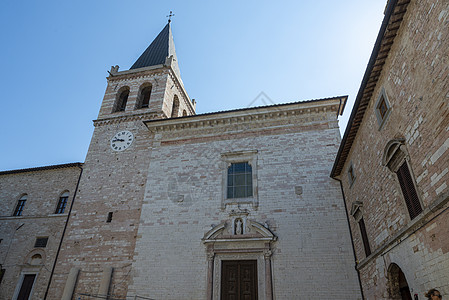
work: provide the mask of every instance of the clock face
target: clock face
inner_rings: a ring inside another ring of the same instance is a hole
[[[122,151],[126,149],[131,146],[132,143],[134,138],[133,134],[129,131],[124,130],[124,131],[117,132],[111,140],[110,144],[111,148],[115,151]]]

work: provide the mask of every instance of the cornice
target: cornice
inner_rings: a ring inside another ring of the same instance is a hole
[[[145,76],[154,74],[161,73],[165,70],[169,69],[168,67],[161,64],[162,65],[151,66],[143,68],[135,69],[131,70],[127,70],[115,73],[110,73],[111,75],[105,78],[110,82],[117,81],[125,79],[133,79],[141,77],[145,77]]]
[[[158,113],[154,111],[149,111],[151,112],[147,112],[138,114],[126,115],[116,116],[105,118],[94,120],[93,121],[94,127],[108,125],[121,123],[126,122],[153,119],[159,119],[163,118],[160,113]]]
[[[184,117],[145,121],[144,122],[148,129],[152,132],[175,131],[180,130],[202,128],[209,128],[227,126],[235,124],[248,123],[254,124],[259,123],[266,127],[270,123],[274,123],[280,120],[287,120],[291,119],[291,124],[298,118],[306,119],[305,122],[311,122],[336,121],[337,119],[331,119],[323,114],[330,112],[337,112],[340,107],[340,98],[327,99],[316,101],[302,102],[264,107],[251,108],[233,111],[229,111],[206,114]],[[316,114],[321,114],[321,117],[317,117]]]

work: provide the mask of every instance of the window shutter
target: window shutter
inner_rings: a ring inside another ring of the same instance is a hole
[[[397,174],[400,185],[407,207],[409,214],[411,219],[413,219],[422,212],[422,209],[410,172],[406,161],[404,161],[402,165],[398,168]]]

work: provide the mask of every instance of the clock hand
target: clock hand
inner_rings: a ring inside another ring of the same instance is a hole
[[[111,142],[116,142],[121,141],[119,142],[124,142],[124,140],[122,139],[116,139]]]

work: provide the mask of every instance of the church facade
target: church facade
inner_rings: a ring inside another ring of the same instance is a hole
[[[77,188],[65,188],[74,196],[61,243],[54,249],[57,253],[46,261],[54,267],[44,280],[29,282],[19,256],[15,270],[5,269],[10,281],[10,289],[3,292],[2,297],[19,299],[28,293],[34,297],[49,299],[70,299],[143,297],[149,299],[308,299],[319,294],[324,298],[345,299],[351,297],[361,297],[342,197],[338,183],[328,175],[340,141],[337,117],[343,112],[347,97],[343,96],[284,104],[196,115],[194,102],[189,98],[181,79],[169,22],[147,49],[129,70],[121,71],[116,66],[111,69],[106,90]],[[7,217],[17,222],[22,218],[33,218],[33,214],[25,204],[22,216]],[[35,270],[48,268],[42,260],[33,264]],[[36,271],[33,278],[40,278],[43,271]],[[30,193],[28,202],[38,202]],[[43,253],[51,249],[42,247]]]
[[[0,299],[406,299],[423,299],[424,291],[437,287],[445,298],[448,294],[448,204],[449,118],[447,101],[448,85],[449,5],[443,1],[389,0],[384,19],[343,139],[339,135],[338,119],[345,107],[347,96],[341,96],[196,115],[196,102],[190,99],[182,81],[169,22],[128,71],[112,67],[107,78],[107,85],[85,162],[0,172]]]

